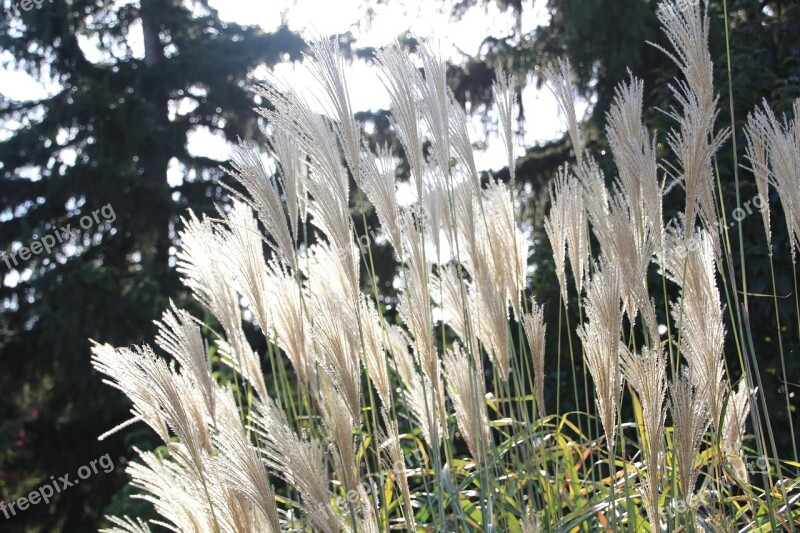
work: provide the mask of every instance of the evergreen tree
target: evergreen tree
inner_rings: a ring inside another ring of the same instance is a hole
[[[257,28],[223,23],[205,1],[153,0],[130,2],[67,0],[28,3],[4,2],[6,20],[0,26],[0,41],[7,67],[20,68],[52,88],[46,98],[20,101],[0,98],[0,124],[11,133],[0,144],[0,242],[2,275],[0,322],[0,498],[8,502],[65,473],[74,481],[79,468],[108,453],[116,466],[113,474],[100,472],[54,496],[50,504],[39,504],[0,521],[0,528],[40,531],[84,531],[96,528],[113,494],[127,482],[123,470],[132,445],[149,446],[146,433],[134,433],[97,442],[98,435],[129,418],[128,407],[90,370],[89,338],[118,345],[139,344],[153,335],[152,321],[159,318],[170,298],[180,298],[181,287],[170,263],[176,224],[188,208],[207,213],[221,196],[219,161],[191,155],[187,149],[187,134],[202,126],[229,139],[258,137],[247,76],[258,66],[299,59],[304,41],[284,27],[268,34]],[[183,178],[180,184],[168,184],[167,171],[173,165]],[[143,42],[144,54],[136,54],[135,42]]]

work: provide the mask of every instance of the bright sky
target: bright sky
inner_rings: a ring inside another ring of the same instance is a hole
[[[490,35],[510,34],[515,23],[512,13],[502,13],[493,2],[471,10],[459,21],[451,20],[447,7],[437,0],[391,0],[378,5],[366,0],[209,0],[222,19],[243,24],[259,24],[267,31],[273,31],[283,22],[305,36],[352,32],[356,37],[358,46],[383,46],[405,31],[411,31],[416,35],[439,43],[443,54],[455,61],[461,61],[461,52],[471,55],[477,54],[484,38]],[[526,114],[525,135],[517,142],[526,146],[558,137],[566,129],[554,99],[547,88],[540,91],[530,87],[521,94]],[[347,74],[354,110],[380,109],[388,107],[388,96],[371,66],[362,60],[349,65]],[[0,72],[0,94],[18,100],[37,99],[56,91],[56,87],[42,85],[23,72],[7,70]],[[227,143],[206,129],[200,128],[190,134],[188,146],[189,152],[225,161],[232,150]],[[524,0],[521,31],[528,31],[547,21],[544,0]],[[488,150],[476,155],[480,169],[496,169],[504,166],[504,154],[496,135],[489,135]],[[276,68],[276,73],[298,88],[312,90],[315,85],[303,66],[282,64]],[[105,60],[93,41],[80,36],[79,43],[90,61]],[[132,28],[128,45],[134,56],[143,56],[140,26]],[[175,163],[170,169],[168,179],[172,185],[182,182],[181,170]],[[473,122],[473,141],[481,140],[482,123],[476,118]],[[177,113],[188,111],[180,103],[170,111]],[[0,138],[8,136],[10,132],[0,129]],[[585,112],[587,106],[578,104],[579,113]],[[134,0],[120,0],[126,3]]]
[[[241,23],[256,23],[268,30],[275,28],[283,21],[293,30],[305,36],[351,32],[356,36],[358,45],[379,47],[387,44],[403,32],[410,31],[416,35],[440,43],[442,53],[452,60],[460,61],[464,54],[475,55],[480,52],[481,43],[488,35],[510,35],[516,22],[512,13],[499,10],[494,2],[472,9],[459,21],[451,20],[448,6],[434,0],[394,0],[374,6],[363,0],[289,0],[269,2],[254,11],[248,0],[211,0],[210,4],[219,11],[221,18]],[[559,115],[556,102],[549,90],[529,87],[522,93],[522,102],[526,111],[525,135],[520,142],[526,146],[559,137],[566,129]],[[348,67],[347,78],[355,111],[384,109],[388,107],[389,99],[373,68],[365,62],[357,61]],[[524,33],[547,22],[545,0],[523,0],[521,28]],[[497,169],[505,166],[505,156],[497,135],[490,135],[488,149],[476,157],[480,169]],[[277,67],[274,72],[290,81],[293,87],[314,88],[314,82],[303,66],[283,64]],[[473,122],[473,140],[481,140],[482,123],[476,118]],[[578,113],[584,112],[587,106],[579,104]],[[524,152],[524,147],[519,147],[519,153]]]
[[[351,32],[356,36],[356,45],[378,47],[389,43],[406,30],[438,44],[443,54],[452,61],[461,61],[464,54],[479,54],[481,42],[489,35],[509,35],[516,24],[511,13],[502,13],[493,2],[471,10],[460,21],[453,21],[440,0],[387,0],[371,7],[375,0],[209,0],[222,19],[243,24],[259,24],[267,31],[274,31],[283,22],[306,37]],[[518,154],[524,153],[524,147],[559,137],[567,128],[548,89],[539,91],[530,85],[521,95],[526,115],[524,135],[518,141]],[[384,109],[388,107],[388,96],[372,68],[365,61],[357,61],[346,68],[354,111]],[[41,83],[22,71],[3,69],[0,73],[0,94],[16,101],[39,100],[57,92],[59,87],[51,83]],[[190,132],[187,149],[192,153],[227,162],[233,148],[225,141],[202,127]],[[479,170],[505,167],[505,156],[497,134],[489,134],[487,150],[475,154]],[[276,73],[301,91],[311,91],[316,86],[302,65],[283,65],[276,67]],[[523,0],[522,32],[527,32],[546,22],[545,0]],[[143,58],[141,26],[134,24],[130,29],[127,45],[111,51],[114,56],[123,57],[127,54]],[[78,35],[79,43],[88,60],[95,62],[114,61],[98,48],[98,40]],[[174,186],[184,181],[184,171],[174,158],[168,170],[167,181]],[[170,115],[191,112],[190,99],[171,104]],[[0,125],[0,139],[8,138],[15,130],[25,125],[7,122]],[[483,140],[481,120],[477,116],[472,122],[472,141]],[[59,157],[66,164],[74,164],[76,154],[72,149],[63,149]],[[20,168],[20,174],[34,180],[39,178],[39,168]],[[20,275],[16,270],[4,275],[3,284],[15,285]],[[59,143],[76,133],[65,130],[59,132]],[[9,52],[1,51],[0,62],[9,63],[11,58]],[[587,104],[578,101],[578,114],[587,112]],[[9,30],[21,23],[10,15]],[[12,216],[11,212],[0,212],[0,219]],[[132,3],[137,0],[117,0],[118,4]],[[23,279],[31,274],[26,269],[21,275]],[[265,73],[256,72],[256,80]]]

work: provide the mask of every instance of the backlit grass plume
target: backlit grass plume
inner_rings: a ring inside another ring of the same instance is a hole
[[[492,91],[510,174],[508,182],[479,172],[467,115],[447,86],[447,63],[425,42],[412,54],[396,44],[375,52],[375,68],[389,95],[395,146],[377,147],[354,118],[343,57],[335,41],[320,38],[310,43],[306,66],[316,82],[321,115],[287,83],[273,75],[255,90],[265,103],[257,112],[268,121],[266,147],[240,143],[227,166],[229,199],[213,216],[185,215],[176,270],[204,313],[203,320],[171,305],[157,323],[156,348],[93,345],[93,367],[131,401],[131,419],[108,433],[142,422],[162,443],[156,450],[141,451],[127,469],[137,497],[149,503],[158,520],[109,516],[107,532],[143,533],[158,529],[186,532],[338,531],[796,531],[800,518],[798,464],[763,455],[771,446],[770,418],[757,401],[758,369],[725,356],[728,345],[743,354],[748,336],[741,295],[726,273],[748,269],[731,261],[726,236],[717,232],[722,211],[713,162],[729,131],[719,124],[709,45],[710,15],[704,3],[667,1],[657,10],[667,41],[658,47],[674,59],[682,76],[673,84],[672,129],[664,136],[649,132],[643,120],[644,82],[633,76],[619,86],[607,117],[607,135],[616,170],[602,169],[576,114],[570,65],[561,59],[545,73],[566,120],[575,160],[564,162],[550,185],[528,193],[516,183],[528,179],[515,166],[515,81],[499,71]],[[748,165],[765,202],[775,189],[793,240],[790,249],[769,251],[794,255],[800,243],[800,142],[797,103],[793,118],[777,119],[767,105],[752,112],[746,129]],[[542,228],[554,253],[544,259],[523,215],[534,194],[550,200]],[[387,249],[396,263],[390,279],[379,279],[373,260]],[[665,221],[664,198],[670,195],[683,209]],[[374,209],[380,228],[368,228],[364,197]],[[401,201],[398,183],[406,179],[413,194]],[[776,219],[763,216],[767,236]],[[753,443],[760,454],[752,469]],[[561,302],[544,301],[553,292]]]

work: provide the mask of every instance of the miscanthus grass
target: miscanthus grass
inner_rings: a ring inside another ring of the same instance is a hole
[[[257,92],[270,105],[256,110],[269,121],[270,142],[262,151],[242,142],[227,167],[232,201],[214,217],[186,216],[177,267],[186,285],[214,322],[207,324],[172,306],[158,322],[157,348],[93,346],[94,367],[132,401],[132,421],[147,424],[164,443],[157,451],[143,451],[128,470],[139,497],[151,503],[159,520],[110,517],[107,531],[140,533],[155,530],[211,532],[282,531],[598,531],[794,531],[800,523],[798,463],[776,457],[772,423],[760,394],[757,358],[748,339],[747,302],[735,276],[729,234],[715,229],[725,214],[714,158],[731,133],[717,122],[718,106],[708,48],[709,16],[702,3],[666,1],[657,10],[668,44],[659,47],[675,61],[683,76],[673,84],[672,128],[665,136],[671,158],[659,158],[656,137],[642,122],[643,82],[634,77],[619,86],[607,119],[607,134],[617,173],[607,178],[587,147],[574,107],[570,65],[562,60],[546,74],[567,121],[576,160],[554,176],[544,228],[552,249],[561,308],[578,312],[579,324],[549,324],[528,270],[532,239],[523,222],[514,166],[514,80],[499,71],[493,93],[511,173],[510,182],[481,178],[477,171],[466,115],[446,85],[446,64],[424,43],[413,58],[397,45],[377,51],[375,65],[392,101],[391,124],[403,150],[368,146],[354,118],[340,51],[330,40],[313,41],[306,64],[318,82],[322,116],[281,79],[269,79]],[[764,199],[773,191],[781,204],[761,212],[768,239],[777,213],[783,213],[792,239],[789,253],[794,264],[800,242],[800,101],[789,118],[776,117],[766,102],[748,117],[744,162]],[[549,335],[587,371],[581,384],[573,367],[571,390],[584,389],[585,409],[565,413],[547,403],[557,363],[546,356]],[[373,261],[373,237],[388,243],[398,264],[396,301],[379,292]],[[375,234],[353,208],[353,183],[373,205],[382,230]],[[397,180],[399,164],[406,163],[415,198],[399,202]],[[686,203],[675,219],[664,219],[663,201],[668,194]],[[733,334],[741,367],[727,367],[723,346]],[[248,321],[263,337],[266,353],[257,353],[245,332]],[[648,285],[649,273],[662,275],[662,287]],[[668,301],[657,311],[656,294]]]

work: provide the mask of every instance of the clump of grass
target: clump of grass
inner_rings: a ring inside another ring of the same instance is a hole
[[[384,148],[371,152],[354,121],[340,51],[329,40],[312,42],[309,64],[329,114],[317,115],[292,88],[273,78],[257,91],[273,105],[257,111],[270,121],[269,167],[255,148],[241,144],[227,171],[246,190],[214,218],[186,218],[177,268],[197,300],[215,320],[205,327],[187,312],[171,308],[162,317],[156,342],[167,358],[148,348],[93,347],[94,367],[131,400],[133,420],[146,423],[165,443],[157,453],[145,452],[128,468],[134,484],[162,518],[152,524],[175,531],[222,532],[269,531],[501,530],[508,531],[682,530],[794,530],[800,521],[798,464],[763,455],[758,458],[759,481],[747,456],[748,420],[769,425],[768,413],[759,411],[751,368],[743,364],[744,379],[735,388],[722,351],[727,333],[718,280],[733,271],[727,236],[718,236],[713,157],[730,132],[719,128],[708,43],[709,14],[698,2],[662,2],[659,16],[684,79],[675,83],[674,129],[666,135],[675,160],[658,159],[655,139],[642,122],[643,83],[634,78],[620,86],[608,117],[607,133],[618,172],[610,187],[584,142],[573,106],[570,65],[563,61],[547,74],[568,121],[577,162],[555,176],[545,229],[551,243],[563,307],[575,296],[582,324],[567,327],[571,351],[575,331],[596,403],[582,411],[562,413],[545,406],[546,373],[545,336],[561,329],[547,323],[526,278],[529,242],[521,227],[514,165],[513,80],[499,72],[494,91],[511,172],[510,183],[479,180],[464,113],[446,86],[445,63],[424,44],[420,50],[421,73],[397,44],[377,52],[377,64],[392,101],[392,122],[413,180],[416,201],[402,207],[396,193],[396,155]],[[793,236],[792,259],[799,241],[800,134],[796,118],[780,123],[766,106],[749,118],[747,155],[764,199],[772,186],[780,198]],[[376,284],[371,247],[354,241],[359,225],[351,211],[350,177],[374,206],[385,238],[399,262],[397,324],[380,312],[387,302]],[[666,336],[659,325],[647,273],[656,266],[681,295],[668,305]],[[663,220],[663,197],[684,191],[686,206],[674,221]],[[266,340],[267,354],[256,354],[244,333],[244,320],[253,320]],[[137,519],[111,517],[108,531],[143,533],[151,527]],[[765,451],[769,432],[756,431],[758,449]],[[731,326],[739,344],[746,339],[739,320]],[[632,406],[634,420],[622,420],[623,405]],[[600,246],[593,256],[590,235]]]

